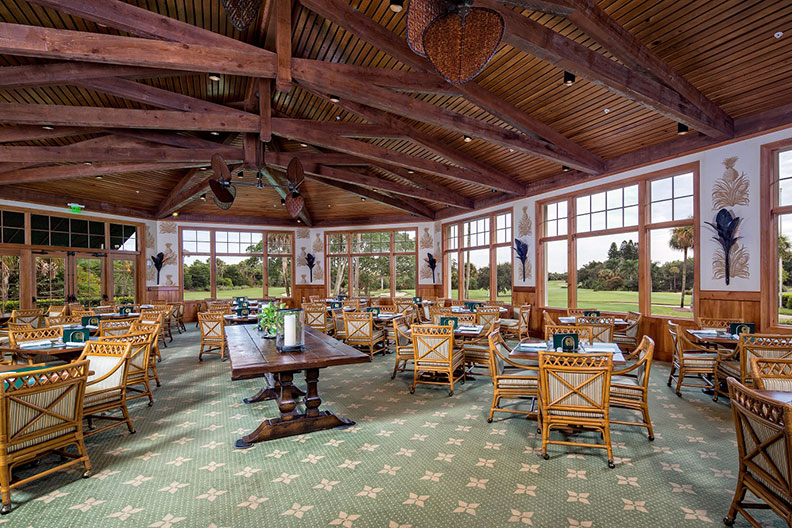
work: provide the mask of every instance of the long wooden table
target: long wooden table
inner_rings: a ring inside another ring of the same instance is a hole
[[[305,331],[305,351],[296,353],[281,353],[277,351],[274,339],[267,339],[251,325],[239,325],[225,328],[232,371],[231,375],[232,381],[265,377],[268,383],[255,397],[246,399],[245,403],[277,399],[280,414],[278,418],[266,419],[251,433],[236,441],[236,448],[247,448],[258,442],[342,426],[355,425],[352,421],[336,417],[332,412],[319,409],[321,402],[318,393],[319,369],[337,365],[370,362],[368,355],[309,327]],[[296,399],[301,392],[293,384],[294,373],[305,371],[307,391],[303,400],[305,412],[298,412]]]

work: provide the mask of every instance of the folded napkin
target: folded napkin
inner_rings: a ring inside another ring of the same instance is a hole
[[[85,342],[75,342],[69,341],[71,342],[64,342],[65,346],[71,347],[75,347],[84,346],[85,344]]]
[[[19,348],[25,349],[30,348],[37,348],[52,344],[51,343],[51,340],[48,339],[44,340],[28,341],[18,344]]]
[[[584,352],[598,353],[605,352],[614,352],[615,348],[611,346],[603,345],[585,345],[580,348]]]

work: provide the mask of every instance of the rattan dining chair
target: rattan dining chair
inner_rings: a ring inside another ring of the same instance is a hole
[[[538,368],[534,366],[528,366],[509,360],[510,349],[499,332],[491,332],[487,337],[490,348],[489,361],[489,369],[493,387],[493,397],[487,422],[492,423],[495,412],[504,412],[524,414],[534,417],[538,417],[538,412],[534,407],[538,398]],[[501,399],[510,399],[523,400],[527,398],[531,399],[531,410],[500,407]]]
[[[14,323],[25,323],[29,324],[34,328],[39,328],[43,326],[43,314],[42,310],[34,309],[27,310],[13,310],[10,321]]]
[[[413,383],[409,393],[414,394],[417,384],[436,384],[449,386],[449,396],[453,396],[454,390],[454,383],[458,381],[465,382],[464,361],[464,356],[461,350],[454,347],[454,330],[452,326],[430,325],[413,325],[412,334],[414,357]]]
[[[699,329],[706,330],[729,330],[730,325],[733,323],[740,323],[745,322],[741,319],[737,318],[723,318],[701,317],[697,317],[696,322]]]
[[[86,437],[102,432],[116,426],[126,423],[130,434],[135,432],[128,410],[126,396],[129,359],[132,344],[110,341],[88,341],[79,359],[90,361],[91,373],[87,381],[83,403],[83,417],[88,423],[89,429],[85,433]],[[112,422],[97,429],[93,429],[94,420],[107,420]],[[116,415],[117,410],[121,412],[121,417]]]
[[[753,527],[765,526],[748,512],[753,509],[772,509],[788,526],[792,525],[792,438],[792,405],[768,398],[745,386],[733,378],[728,378],[728,384],[737,442],[739,469],[734,496],[728,513],[722,522],[728,526],[732,526],[739,511]],[[745,501],[748,491],[753,495],[750,501]]]
[[[610,423],[623,425],[643,427],[647,429],[649,442],[654,440],[653,429],[649,413],[648,399],[650,370],[652,365],[655,343],[650,337],[644,336],[639,345],[631,355],[638,360],[624,369],[613,371],[611,375],[610,396],[610,406],[615,407],[634,410],[640,412],[642,417],[642,422],[616,420],[611,419]]]
[[[97,314],[92,310],[70,310],[70,315],[77,317],[81,317],[79,318],[86,317],[94,316]]]
[[[476,308],[475,315],[476,313],[476,324],[488,327],[500,319],[500,308],[497,306],[482,306]]]
[[[547,448],[549,444],[606,449],[609,468],[615,468],[610,433],[609,411],[610,399],[610,379],[612,367],[612,353],[560,353],[539,351],[540,407],[540,425],[542,437],[542,458],[549,459]],[[550,439],[551,429],[581,428],[598,431],[602,435],[603,443],[590,443]]]
[[[114,305],[110,304],[106,304],[108,305],[103,305],[92,308],[92,310],[96,315],[107,314],[115,313],[116,309]]]
[[[156,338],[156,334],[152,332],[141,332],[100,338],[99,342],[114,342],[131,343],[131,348],[128,359],[128,366],[126,382],[127,392],[126,401],[138,398],[147,397],[149,406],[153,405],[154,400],[149,381],[149,375],[151,356],[151,347]],[[136,394],[130,396],[130,391]],[[137,388],[138,384],[143,388]]]
[[[614,324],[615,318],[611,316],[593,316],[575,315],[575,324],[579,326],[588,326],[592,328],[592,342],[597,343],[609,343],[613,342],[614,330]]]
[[[491,372],[490,367],[490,352],[489,335],[494,332],[499,334],[501,330],[500,320],[496,319],[491,323],[489,327],[485,327],[484,333],[482,336],[460,341],[467,372],[470,374],[477,374],[489,376]],[[484,371],[473,371],[477,368],[484,369]]]
[[[714,376],[718,354],[711,350],[692,343],[687,336],[687,332],[675,323],[668,321],[668,328],[673,346],[673,360],[667,383],[669,387],[675,380],[676,384],[675,392],[677,396],[681,396],[681,387],[712,388],[712,384],[704,376]],[[691,377],[700,378],[703,383],[685,383],[684,379]]]
[[[10,348],[17,348],[23,343],[33,341],[54,340],[62,339],[64,327],[60,326],[53,327],[35,328],[28,330],[9,330],[9,344]],[[54,361],[58,359],[54,357],[46,357],[46,354],[43,361]],[[34,364],[32,357],[28,360],[28,364]]]
[[[139,319],[136,318],[130,318],[126,319],[100,320],[99,329],[99,333],[100,337],[123,335],[129,333],[131,325]]]
[[[208,313],[199,313],[198,317],[200,325],[201,337],[200,349],[198,358],[201,362],[203,354],[219,354],[222,362],[224,361],[227,349],[227,345],[225,331],[225,322],[223,313],[210,312]]]
[[[80,464],[84,466],[83,479],[91,476],[91,466],[84,441],[82,424],[84,395],[90,362],[82,360],[65,365],[0,374],[0,493],[2,497],[2,507],[0,513],[6,514],[11,511],[11,490],[61,470]],[[35,466],[38,472],[15,480],[12,471],[15,467],[36,461],[52,452],[57,452],[62,456],[55,466]],[[76,446],[76,454],[65,449],[70,446]]]
[[[54,316],[65,315],[67,307],[64,305],[59,306],[49,306],[46,312],[47,316],[54,317]]]
[[[544,337],[545,341],[552,340],[555,334],[572,333],[577,334],[580,343],[591,344],[593,343],[593,332],[592,328],[588,326],[568,325],[563,325],[555,324],[553,325],[545,325],[544,330]]]
[[[307,325],[323,333],[328,334],[332,333],[333,328],[333,324],[328,315],[327,307],[324,303],[320,303],[310,303],[304,306],[305,320]]]
[[[628,352],[633,351],[638,344],[638,337],[642,320],[642,316],[639,312],[629,311],[626,316],[627,326],[619,330],[614,330],[613,341],[622,349]],[[629,353],[624,359],[633,359]]]
[[[11,331],[32,330],[35,328],[29,323],[19,323],[9,322],[6,329],[10,332]],[[46,325],[49,326],[51,325]]]
[[[552,325],[558,325],[559,323],[554,320],[547,311],[543,311],[542,318],[543,322],[543,326]]]
[[[163,311],[153,310],[141,310],[140,316],[138,317],[138,321],[142,323],[153,324],[159,325],[160,330],[158,338],[158,343],[162,343],[163,346],[167,348],[166,336],[164,328],[165,314]],[[157,350],[158,359],[160,357],[159,348]]]
[[[345,331],[345,341],[349,346],[367,348],[371,359],[372,359],[378,344],[380,346],[380,351],[384,355],[386,351],[385,340],[386,342],[386,331],[374,328],[372,312],[344,312],[343,315]]]
[[[530,329],[530,318],[533,305],[527,304],[519,307],[517,317],[516,319],[504,318],[501,319],[501,331],[502,333],[516,336],[518,340],[522,340],[523,336],[528,337]]]
[[[149,367],[150,374],[149,378],[155,378],[157,388],[161,386],[161,382],[158,375],[157,362],[161,360],[160,353],[158,347],[158,341],[155,337],[153,341],[150,354]],[[159,336],[160,329],[158,324],[146,323],[142,323],[138,321],[134,321],[129,329],[129,333],[148,333],[155,336]]]
[[[750,359],[751,367],[751,373],[754,384],[757,389],[779,391],[792,392],[792,359],[788,358],[784,359],[774,359],[754,357]]]
[[[45,317],[45,322],[47,327],[60,326],[64,326],[76,324],[81,324],[82,319],[80,316],[64,315],[59,316],[51,316]]]
[[[392,322],[395,346],[395,364],[391,379],[395,378],[398,372],[405,372],[407,369],[407,364],[414,361],[414,353],[410,326],[405,318],[395,318]]]
[[[752,358],[781,359],[792,358],[792,336],[777,334],[740,334],[737,347],[733,350],[719,350],[713,382],[715,390],[713,397],[714,402],[718,400],[719,395],[728,396],[728,389],[725,384],[728,377],[733,377],[746,386],[753,386],[753,381],[751,375],[751,362]]]

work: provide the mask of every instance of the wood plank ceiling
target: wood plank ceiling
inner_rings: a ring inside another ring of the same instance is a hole
[[[776,39],[774,33],[792,27],[792,4],[786,0],[561,0],[551,2],[580,10],[597,7],[652,54],[714,105],[708,116],[725,116],[726,133],[712,132],[677,136],[677,119],[589,75],[579,75],[574,86],[563,85],[563,72],[550,57],[526,53],[514,25],[529,20],[577,44],[581,53],[591,52],[657,86],[658,101],[681,96],[683,110],[694,105],[677,91],[673,79],[660,82],[619,50],[619,36],[592,38],[569,17],[523,9],[507,27],[507,38],[476,81],[458,89],[421,70],[423,58],[403,54],[406,12],[393,13],[387,0],[264,0],[258,21],[243,33],[233,28],[218,0],[132,0],[125,3],[275,53],[278,6],[291,10],[292,83],[283,90],[270,89],[273,138],[264,157],[268,173],[283,182],[283,167],[292,154],[302,156],[309,175],[301,189],[307,204],[303,221],[318,226],[442,217],[522,196],[742,135],[792,123],[792,31]],[[248,163],[242,181],[255,181],[255,141],[243,141],[244,132],[253,137],[241,120],[222,130],[220,121],[259,114],[258,94],[261,86],[254,78],[224,72],[218,81],[209,80],[210,65],[196,65],[193,70],[137,68],[134,59],[109,59],[114,74],[64,72],[67,67],[103,67],[95,59],[27,49],[8,25],[0,33],[0,104],[0,150],[0,197],[56,203],[85,199],[151,218],[178,212],[185,218],[292,224],[274,188],[238,187],[237,201],[229,211],[220,211],[210,200],[202,200],[210,171],[200,171],[212,146],[228,145]],[[0,23],[132,38],[138,41],[183,41],[172,34],[159,34],[145,18],[117,22],[103,12],[119,0],[77,2],[73,0],[6,0],[0,4]],[[81,112],[74,116],[82,125],[59,136],[65,121],[35,133],[44,122],[17,116],[33,105],[217,112],[218,132],[205,125],[186,131],[136,131],[121,123],[83,123]],[[162,160],[161,170],[153,158],[97,159],[91,147],[126,147],[140,154],[174,148],[196,148],[192,162]],[[17,161],[21,146],[71,148],[82,161],[52,165]],[[215,44],[216,35],[176,29],[188,44]],[[442,120],[454,115],[481,133],[466,142],[464,129]],[[138,85],[108,85],[110,74],[136,81]],[[526,135],[521,127],[537,123],[550,128]],[[257,50],[219,40],[243,55]],[[394,89],[390,98],[377,98],[384,85]],[[225,107],[200,108],[200,100]],[[321,158],[337,150],[335,163]],[[378,75],[388,70],[399,72],[380,80]],[[337,104],[328,99],[333,93],[342,96]],[[565,163],[574,167],[566,174],[560,169]]]

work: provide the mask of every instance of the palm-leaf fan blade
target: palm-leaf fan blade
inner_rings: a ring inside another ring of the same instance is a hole
[[[505,25],[502,16],[494,10],[483,8],[462,8],[437,18],[429,24],[423,35],[423,42],[427,57],[439,74],[450,83],[460,84],[470,81],[485,67],[499,47],[504,31]]]
[[[240,31],[245,31],[256,18],[263,0],[223,0],[223,5],[227,15],[234,27]]]
[[[426,52],[424,51],[423,38],[424,32],[431,22],[446,12],[446,0],[410,0],[407,11],[407,43],[412,51],[421,56],[426,57]]]
[[[213,179],[209,180],[209,187],[212,192],[214,201],[218,208],[225,210],[229,209],[232,205],[234,201],[236,193],[235,187],[231,185],[225,185],[221,182],[229,182],[231,177],[230,171],[224,159],[218,153],[212,156],[211,162],[214,174],[217,179]]]
[[[304,198],[297,189],[304,178],[304,170],[300,161],[298,158],[293,158],[290,162],[287,168],[287,174],[290,181],[290,191],[285,197],[285,204],[287,211],[292,218],[296,218],[302,210],[304,206]]]

